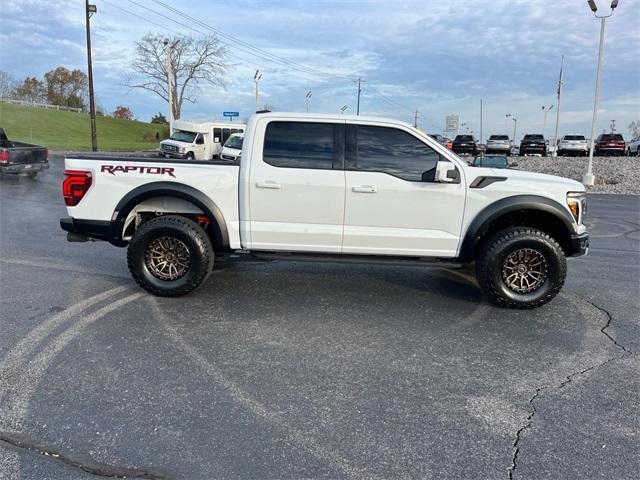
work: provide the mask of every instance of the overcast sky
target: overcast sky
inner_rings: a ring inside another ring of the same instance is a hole
[[[309,68],[310,73],[300,71],[242,51],[235,42],[226,39],[234,66],[226,78],[226,88],[204,87],[195,104],[184,105],[183,118],[200,120],[220,118],[224,110],[238,110],[245,119],[255,107],[253,72],[256,67],[263,72],[260,101],[282,111],[304,111],[306,91],[312,90],[311,111],[337,113],[342,105],[348,105],[347,113],[356,113],[356,87],[351,78],[364,78],[360,113],[387,116],[413,122],[413,110],[419,109],[419,126],[430,132],[443,130],[446,114],[455,114],[479,135],[481,97],[484,103],[484,135],[505,132],[505,113],[518,117],[518,139],[523,133],[543,131],[543,107],[555,104],[561,54],[565,55],[565,81],[562,100],[560,133],[590,133],[599,27],[584,0],[422,0],[353,1],[162,0],[187,14],[250,45]],[[158,111],[168,114],[167,104],[153,94],[124,87],[135,41],[148,32],[197,34],[213,32],[179,17],[152,0],[94,0],[99,12],[92,18],[95,88],[99,103],[110,112],[120,103],[130,107],[138,119],[147,121]],[[39,76],[60,65],[86,70],[84,0],[1,0],[3,20],[0,32],[0,68],[19,78]],[[598,132],[615,119],[620,131],[628,137],[627,124],[640,118],[640,0],[622,0],[607,26]],[[548,117],[545,134],[552,137],[556,106]],[[608,0],[595,0],[606,11]],[[513,122],[509,119],[508,132],[513,134]]]

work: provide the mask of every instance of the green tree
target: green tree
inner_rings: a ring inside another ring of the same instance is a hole
[[[165,116],[160,112],[158,114],[153,116],[150,123],[155,124],[168,124],[168,122]]]
[[[12,95],[17,99],[32,102],[42,103],[46,101],[46,90],[43,82],[34,77],[27,77],[20,83],[16,87]]]

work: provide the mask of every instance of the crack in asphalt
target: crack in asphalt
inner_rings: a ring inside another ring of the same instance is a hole
[[[5,443],[17,448],[37,453],[44,456],[57,460],[73,468],[78,469],[93,475],[112,478],[135,478],[155,480],[170,480],[175,478],[174,474],[170,472],[154,468],[137,468],[116,466],[100,462],[89,455],[78,454],[55,447],[48,446],[38,442],[21,433],[14,432],[0,431],[0,444]]]
[[[517,430],[512,447],[513,451],[512,456],[512,464],[507,470],[509,480],[513,480],[513,473],[517,467],[517,461],[520,451],[519,443],[523,432],[531,427],[534,417],[537,412],[535,402],[540,395],[542,391],[548,388],[562,388],[572,382],[574,377],[582,375],[590,371],[601,367],[620,357],[614,356],[602,362],[579,371],[570,374],[566,376],[564,381],[560,382],[557,386],[547,385],[535,388],[535,392],[528,402],[531,407],[525,423]],[[610,340],[614,345],[625,353],[631,355],[635,354],[623,345],[619,343],[605,331],[611,324],[613,318],[610,312],[604,308],[580,296],[574,294],[576,297],[592,306],[607,316],[607,322],[599,331]]]

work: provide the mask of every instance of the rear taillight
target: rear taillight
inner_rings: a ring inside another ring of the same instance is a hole
[[[49,152],[48,149],[45,149],[45,161],[48,161]]]
[[[0,163],[8,163],[8,153],[6,150],[2,150],[1,152],[0,150]]]
[[[76,206],[82,199],[91,186],[92,184],[92,173],[88,171],[72,170],[65,170],[64,172],[65,178],[63,182],[62,187],[65,203],[68,206]]]

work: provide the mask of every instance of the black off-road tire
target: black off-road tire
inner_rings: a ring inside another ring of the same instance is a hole
[[[525,309],[540,307],[553,299],[563,287],[566,276],[567,264],[564,252],[556,240],[546,233],[536,229],[527,227],[509,227],[494,234],[483,244],[476,262],[476,276],[479,284],[484,293],[494,303],[501,307]],[[546,262],[546,275],[542,284],[536,289],[528,293],[519,293],[510,288],[503,279],[503,266],[509,255],[522,249],[532,249],[541,254]]]
[[[142,224],[135,233],[129,244],[127,253],[128,267],[133,279],[144,289],[157,296],[172,297],[182,296],[194,290],[206,280],[213,270],[215,256],[211,240],[205,231],[194,221],[185,217],[177,216],[161,216],[152,219]],[[156,240],[163,238],[177,239],[188,249],[189,261],[185,272],[178,278],[171,280],[162,279],[152,273],[148,265],[147,254],[150,245]]]

